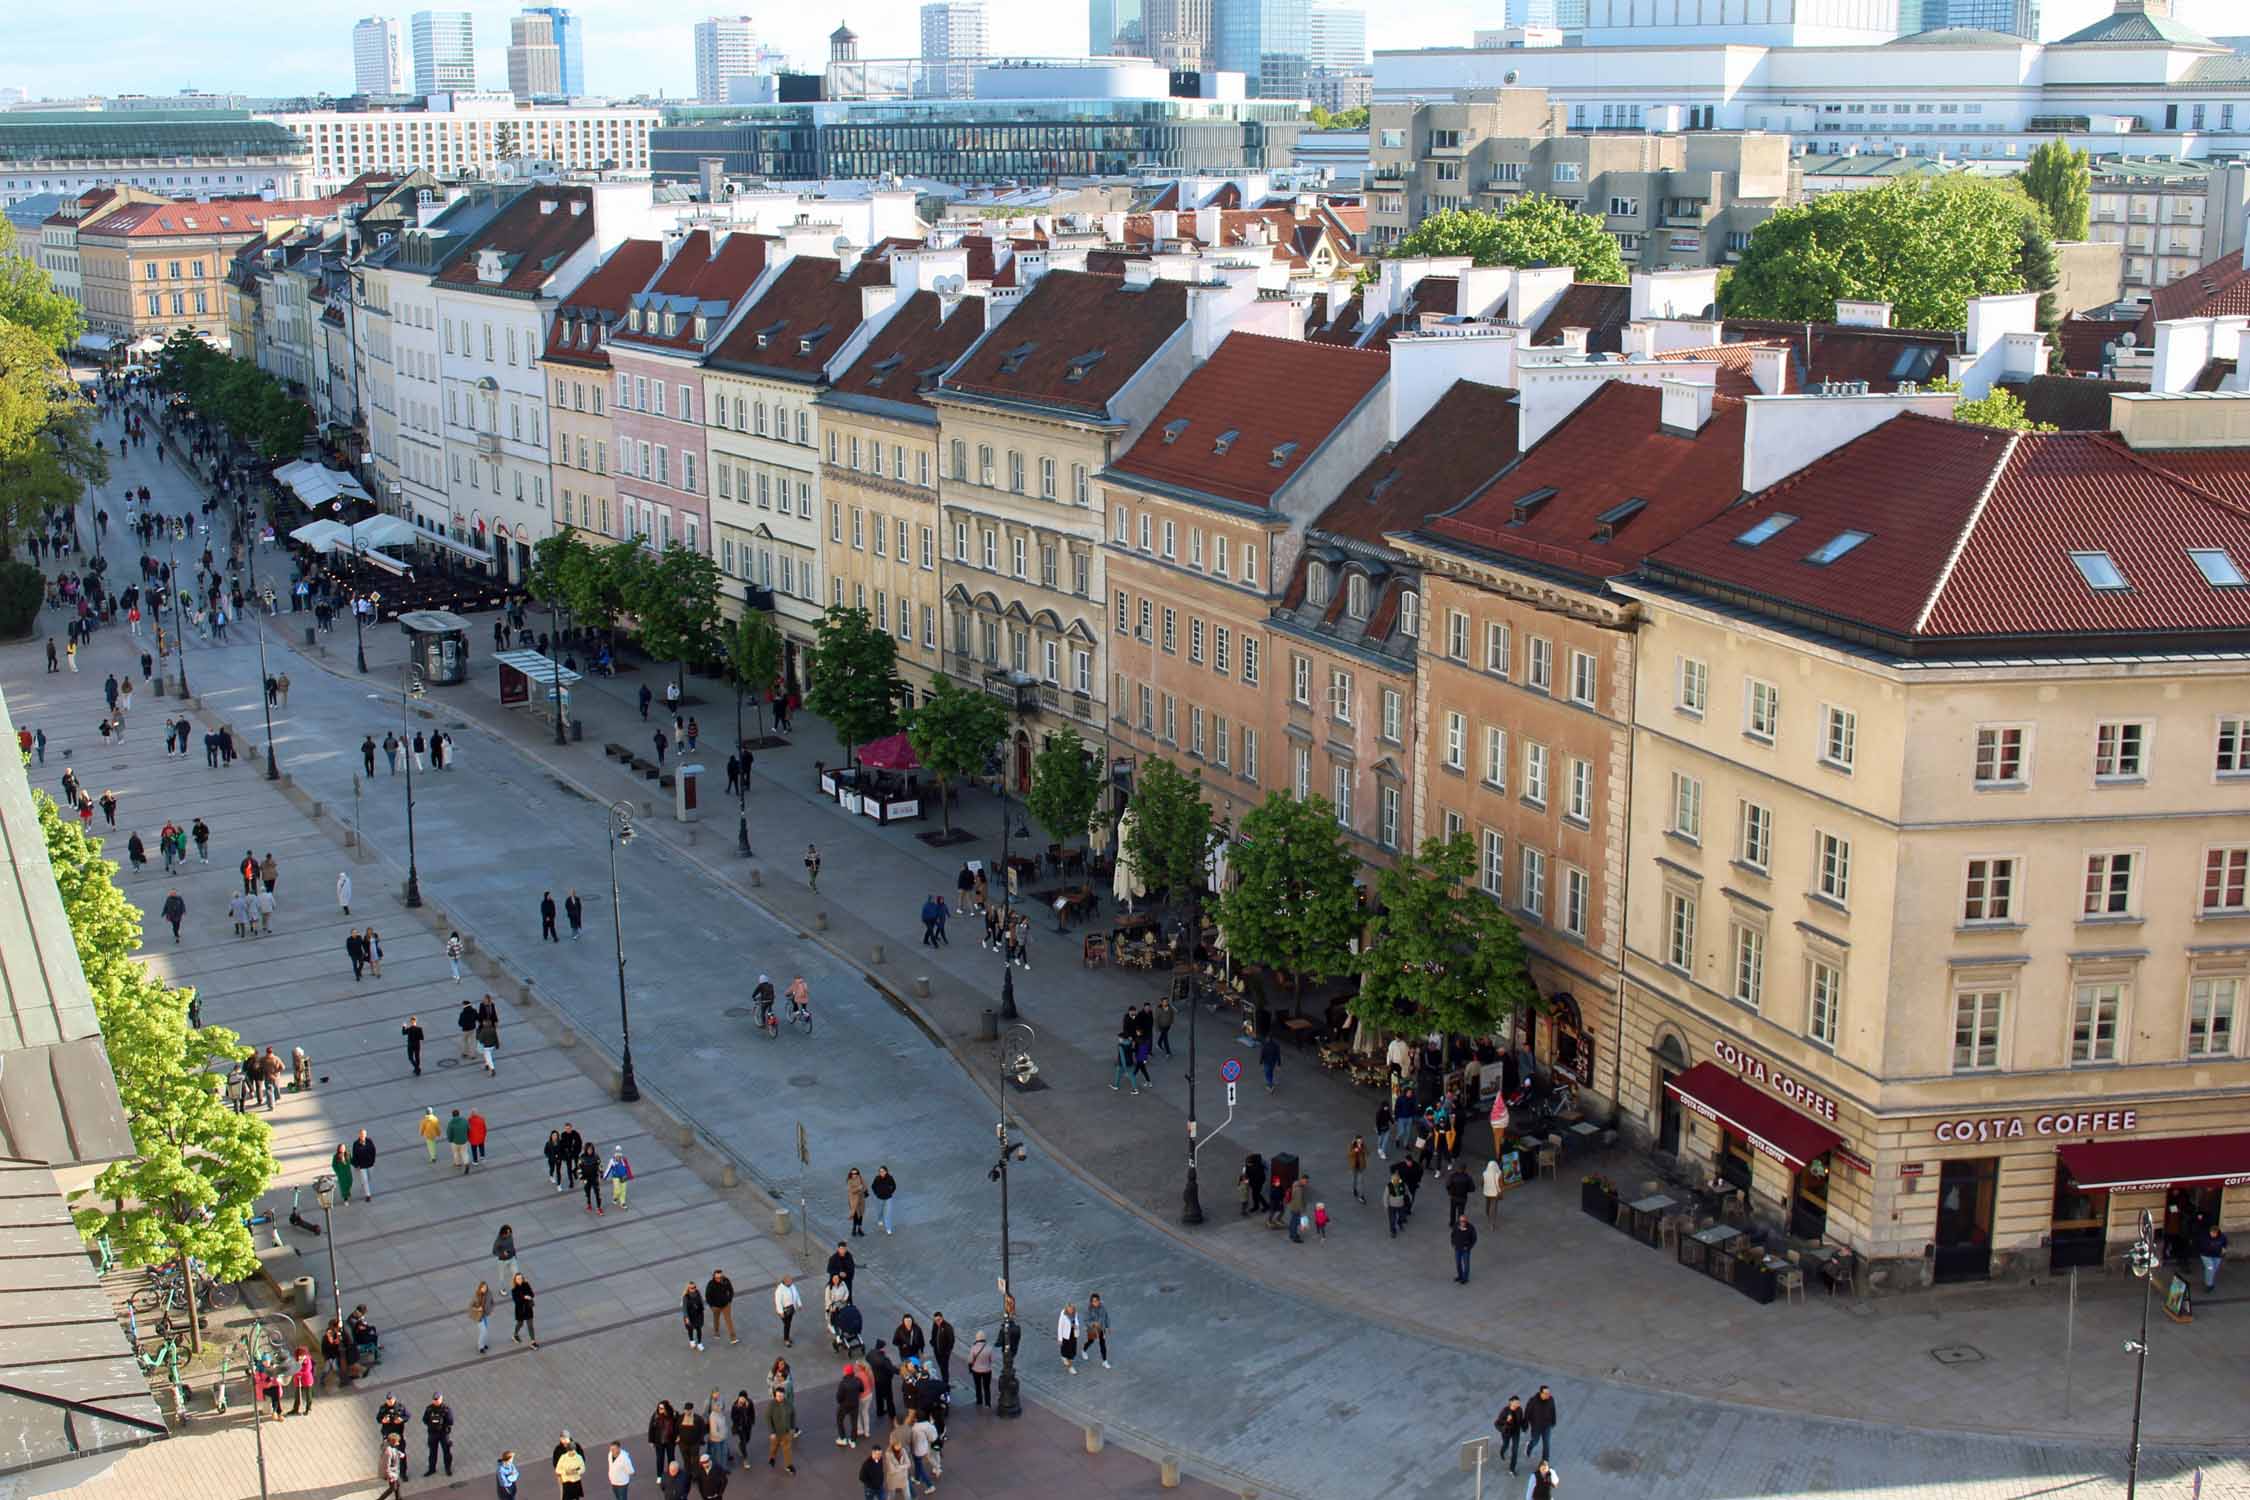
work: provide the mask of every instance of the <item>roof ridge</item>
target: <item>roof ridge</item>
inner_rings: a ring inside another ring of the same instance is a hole
[[[2136,465],[2155,474],[2237,518],[2250,520],[2250,509],[2205,487],[2193,479],[2142,455],[2110,433],[2098,432],[2085,435],[2099,445],[2110,449]]]
[[[2026,434],[2013,430],[2007,437],[2006,444],[1964,522],[1958,530],[1947,556],[1914,619],[1910,634],[1917,635],[1922,633],[1945,590],[1992,496],[2020,448]]]

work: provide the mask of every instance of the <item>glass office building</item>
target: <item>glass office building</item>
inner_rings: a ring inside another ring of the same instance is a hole
[[[1302,99],[1308,95],[1312,39],[1309,0],[1214,0],[1212,28],[1216,68],[1243,73],[1251,95],[1270,99]]]

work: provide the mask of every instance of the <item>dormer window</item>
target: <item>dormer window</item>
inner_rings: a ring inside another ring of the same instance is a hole
[[[1331,582],[1326,565],[1316,561],[1308,564],[1307,575],[1307,601],[1317,607],[1325,607],[1331,596]]]
[[[1239,429],[1227,429],[1218,435],[1214,443],[1214,453],[1218,455],[1225,455],[1239,436]]]
[[[636,307],[630,310],[628,314],[628,325],[630,330],[636,332],[640,331],[642,324],[642,310]]]
[[[1190,425],[1190,419],[1179,418],[1166,423],[1162,431],[1161,442],[1166,445],[1174,444]]]
[[[677,336],[679,319],[676,314],[667,312],[663,317],[663,336],[668,337]]]
[[[875,363],[872,367],[870,377],[867,383],[871,387],[880,387],[888,374],[903,364],[903,355],[893,355]]]
[[[1418,638],[1420,602],[1418,593],[1413,591],[1403,591],[1400,596],[1399,627],[1401,634],[1409,639]]]
[[[708,341],[708,317],[700,314],[695,317],[693,325],[693,336],[698,343]]]
[[[1511,511],[1511,525],[1524,525],[1541,507],[1558,492],[1552,487],[1542,487],[1526,495],[1515,502]]]
[[[1278,469],[1285,466],[1298,449],[1299,444],[1293,441],[1288,441],[1276,445],[1272,450],[1268,466]]]
[[[825,323],[805,333],[799,340],[798,351],[801,356],[812,354],[817,347],[830,331],[831,325]]]
[[[1617,533],[1635,516],[1646,508],[1646,500],[1634,497],[1601,513],[1596,519],[1596,528],[1589,539],[1595,543],[1604,544],[1613,541]]]
[[[1352,619],[1365,621],[1369,612],[1369,582],[1365,574],[1353,573],[1347,576],[1347,612]]]
[[[1004,354],[999,373],[1004,374],[1013,374],[1019,372],[1023,364],[1036,349],[1036,344],[1027,342],[1011,349]]]
[[[1095,350],[1073,357],[1067,364],[1065,377],[1066,381],[1075,383],[1083,380],[1089,371],[1101,362],[1106,354],[1106,350]]]

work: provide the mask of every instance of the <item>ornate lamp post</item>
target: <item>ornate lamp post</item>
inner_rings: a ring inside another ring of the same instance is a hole
[[[171,596],[174,615],[174,636],[178,649],[180,682],[179,695],[183,700],[189,696],[189,691],[185,658],[186,652],[182,598],[183,594],[176,558],[176,541],[184,535],[184,523],[175,522],[172,532],[173,543],[167,547],[167,559],[170,571],[166,590]]]
[[[2143,1281],[2144,1294],[2141,1312],[2139,1338],[2126,1341],[2125,1350],[2136,1358],[2136,1368],[2128,1468],[2127,1500],[2135,1500],[2142,1444],[2141,1437],[2148,1339],[2149,1309],[2154,1282],[2163,1258],[2158,1248],[2155,1222],[2151,1212],[2143,1208],[2139,1217],[2139,1235],[2127,1253],[2127,1265],[2132,1274]]]
[[[412,702],[426,695],[424,676],[418,666],[408,662],[401,669],[402,740],[401,748],[407,767],[405,785],[407,824],[409,847],[409,872],[404,901],[407,908],[419,908],[422,904],[418,878],[415,839],[413,781],[413,756],[410,746],[410,710]]]
[[[323,1215],[323,1222],[331,1270],[331,1287],[334,1316],[339,1329],[343,1322],[340,1282],[338,1277],[336,1248],[332,1215],[336,1182],[333,1176],[323,1173],[315,1178],[312,1186]]]
[[[1026,1148],[1011,1137],[1007,1090],[1011,1084],[1027,1081],[1034,1073],[1027,1047],[1035,1032],[1028,1024],[1018,1023],[1004,1029],[998,1048],[1000,1075],[1000,1115],[996,1130],[999,1155],[987,1178],[999,1183],[1001,1200],[1002,1274],[1003,1311],[999,1329],[1002,1364],[996,1393],[995,1414],[1002,1418],[1018,1418],[1022,1413],[1019,1382],[1014,1360],[1022,1337],[1011,1276],[1009,1201],[1009,1168],[1027,1158]]]
[[[611,805],[608,812],[610,871],[621,1028],[621,1077],[618,1097],[623,1103],[639,1100],[630,1043],[630,1025],[622,938],[621,907],[616,860],[618,848],[630,842],[634,836],[632,804],[620,799]]]

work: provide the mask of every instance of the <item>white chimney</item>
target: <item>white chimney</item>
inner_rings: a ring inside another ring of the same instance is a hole
[[[1136,258],[1124,262],[1124,284],[1131,289],[1151,286],[1157,278],[1157,268],[1152,258]]]
[[[2208,318],[2164,320],[2157,324],[2150,387],[2154,393],[2167,394],[2189,391],[2211,356],[2216,320]]]
[[[1100,228],[1105,245],[1115,246],[1123,241],[1127,214],[1122,211],[1104,212],[1100,217]]]
[[[1716,393],[1714,385],[1668,379],[1663,382],[1660,423],[1664,430],[1679,434],[1693,434],[1701,431],[1710,418]]]
[[[1568,353],[1581,354],[1586,353],[1590,330],[1584,327],[1567,327],[1561,330],[1560,343],[1561,348]]]
[[[1016,250],[1011,258],[1018,286],[1029,288],[1050,269],[1049,252],[1043,247],[1036,249],[1025,248]]]
[[[1785,346],[1756,346],[1750,352],[1752,379],[1760,394],[1777,395],[1785,393],[1792,352]]]
[[[1698,319],[1661,319],[1652,322],[1655,352],[1660,353],[1678,349],[1696,349],[1716,347],[1724,342],[1724,325],[1720,320]]]
[[[1836,304],[1834,320],[1837,326],[1885,328],[1891,326],[1892,305],[1886,301],[1840,299]]]
[[[1222,212],[1217,206],[1207,206],[1196,209],[1194,215],[1195,237],[1206,246],[1219,246],[1222,224]]]
[[[2038,292],[1971,297],[1967,303],[1965,351],[1972,359],[1990,350],[2006,334],[2036,332]]]
[[[1743,491],[1757,493],[1897,416],[1909,412],[1950,420],[1959,396],[1954,392],[1864,393],[1857,389],[1748,398],[1743,451]]]
[[[1633,273],[1630,277],[1630,317],[1635,321],[1653,318],[1703,317],[1717,300],[1718,268],[1680,268],[1660,271]]]
[[[847,243],[835,247],[834,253],[839,265],[839,279],[850,276],[857,268],[865,253],[863,248],[857,245]]]
[[[1634,322],[1629,324],[1623,332],[1621,340],[1621,352],[1629,359],[1651,359],[1657,352],[1657,326],[1648,322]]]
[[[861,287],[862,303],[861,319],[863,323],[873,320],[901,299],[901,289],[893,283],[879,283]]]
[[[1400,441],[1458,380],[1506,388],[1516,385],[1516,329],[1484,327],[1395,336],[1390,345],[1388,441]]]
[[[956,246],[944,249],[900,250],[889,257],[893,284],[912,291],[935,291],[941,278],[953,277],[965,284],[968,256],[966,249]]]
[[[1158,242],[1168,242],[1177,238],[1178,232],[1178,213],[1173,210],[1155,210],[1151,212],[1152,234]]]
[[[1519,392],[1518,449],[1529,450],[1609,382],[1620,382],[1660,388],[1669,383],[1710,385],[1715,382],[1717,367],[1713,361],[1680,361],[1661,364],[1610,362],[1598,364],[1522,364],[1516,372],[1516,387]],[[1393,378],[1396,383],[1396,345],[1393,341]]]
[[[1219,284],[1190,283],[1188,287],[1188,314],[1191,358],[1197,362],[1208,359],[1234,328],[1237,318],[1258,300],[1258,290],[1254,274],[1223,281]]]

